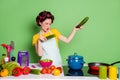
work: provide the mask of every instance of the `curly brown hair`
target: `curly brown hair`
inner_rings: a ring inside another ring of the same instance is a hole
[[[54,19],[54,16],[50,13],[52,12],[47,11],[43,11],[41,12],[40,12],[38,16],[36,18],[36,22],[38,26],[42,26],[38,23],[45,21],[47,19],[51,19],[53,24]]]

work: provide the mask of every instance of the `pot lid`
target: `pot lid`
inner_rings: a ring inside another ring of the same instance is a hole
[[[74,55],[69,56],[69,59],[83,59],[83,56],[80,56],[76,54],[78,53],[74,53]]]

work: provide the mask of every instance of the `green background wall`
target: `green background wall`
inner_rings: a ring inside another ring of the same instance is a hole
[[[9,44],[12,39],[15,43],[15,47],[14,54],[17,58],[17,54],[19,50],[28,50],[29,52],[30,58],[30,62],[37,62],[38,58],[32,45],[32,36],[39,31],[40,28],[36,25],[35,19],[39,12],[46,10],[50,11],[55,16],[55,20],[53,24],[52,23],[52,27],[56,27],[63,35],[68,36],[71,32],[76,23],[77,23],[83,19],[84,17],[89,16],[89,21],[84,25],[84,29],[81,30],[77,32],[73,40],[68,44],[66,44],[60,41],[59,44],[61,55],[63,62],[63,64],[67,64],[66,60],[69,55],[73,55],[74,51],[75,52],[79,53],[77,54],[83,56],[86,63],[96,61],[111,63],[115,61],[116,61],[120,60],[120,0],[0,0],[0,44],[5,43]],[[0,49],[0,57],[2,53],[6,53],[5,48],[4,50],[1,46]]]

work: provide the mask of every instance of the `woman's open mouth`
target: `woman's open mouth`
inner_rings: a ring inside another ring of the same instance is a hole
[[[48,31],[49,29],[50,28],[45,29]]]

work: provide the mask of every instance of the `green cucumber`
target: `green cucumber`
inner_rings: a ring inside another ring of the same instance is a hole
[[[48,40],[55,37],[55,35],[53,34],[51,35],[50,35],[46,37],[47,39]]]
[[[83,25],[88,21],[89,17],[85,17],[76,27],[77,28],[79,28]]]
[[[30,73],[33,74],[39,75],[41,72],[39,69],[30,69]]]

